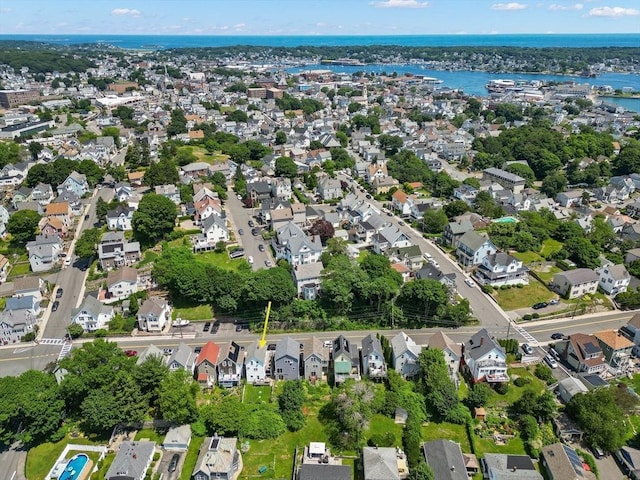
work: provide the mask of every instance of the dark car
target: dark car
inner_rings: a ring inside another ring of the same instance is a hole
[[[271,351],[276,350],[277,345],[274,343],[272,343],[268,345],[267,350]]]
[[[194,348],[194,352],[195,354],[199,354],[202,350],[203,347],[202,346],[198,346]]]
[[[239,235],[244,235],[244,231],[242,228],[238,230]]]
[[[251,220],[248,221],[248,226],[252,228],[255,226],[255,223]]]
[[[218,332],[220,325],[220,323],[218,322],[214,322],[212,328],[211,327],[211,332],[212,334],[216,334]]]
[[[52,305],[52,310],[53,312],[57,311],[59,306],[59,302],[58,301],[54,301]]]
[[[264,244],[260,244],[259,243],[258,248],[260,252],[264,252],[265,250],[265,248]]]
[[[124,352],[127,357],[130,357],[137,356],[137,351],[135,350],[125,350]]]
[[[533,350],[531,346],[525,343],[521,345],[522,350],[528,355],[531,355],[533,352]]]
[[[172,457],[168,467],[168,471],[171,472],[175,472],[177,468],[178,462],[180,457],[179,454],[174,454]]]
[[[203,332],[207,332],[209,331],[211,326],[211,322],[207,322],[205,324],[204,323]]]
[[[64,292],[63,289],[64,288],[58,288],[56,292],[56,298],[60,298],[62,297]]]
[[[259,230],[257,228],[253,228],[251,231],[252,235],[255,236],[259,235]]]
[[[548,303],[546,302],[539,302],[535,304],[534,304],[532,308],[535,309],[535,310],[544,308],[548,306]]]
[[[551,335],[551,339],[556,340],[560,340],[564,339],[564,335],[562,333],[556,332]]]
[[[89,220],[90,216],[91,215],[87,214],[84,216],[84,220]]]

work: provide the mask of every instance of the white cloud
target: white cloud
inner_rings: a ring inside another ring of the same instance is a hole
[[[566,5],[552,4],[549,6],[549,10],[560,11],[578,10],[582,10],[584,6],[583,4],[579,3],[572,5]]]
[[[588,12],[588,16],[603,17],[612,17],[633,16],[640,15],[640,10],[631,8],[615,7],[596,7],[598,8],[593,8]]]
[[[385,0],[383,1],[374,2],[370,3],[377,8],[425,8],[429,6],[429,2],[425,1],[424,2],[420,2],[416,0]]]
[[[141,15],[143,13],[142,12],[136,9],[120,8],[116,8],[111,11],[112,16],[113,15],[120,16],[132,16],[136,17]]]
[[[512,11],[526,9],[527,5],[515,2],[510,2],[512,3],[497,3],[492,5],[491,8],[493,10]]]

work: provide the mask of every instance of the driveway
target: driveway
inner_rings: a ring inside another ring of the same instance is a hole
[[[156,472],[161,474],[163,480],[178,480],[181,474],[182,469],[184,465],[184,460],[186,455],[185,452],[181,452],[169,451],[162,449],[162,456],[158,468]],[[169,465],[174,454],[178,454],[180,457],[176,470],[173,472],[168,472]]]
[[[622,471],[619,468],[612,455],[608,455],[600,459],[596,459],[597,466],[600,480],[617,480],[626,479],[627,477],[623,475]]]

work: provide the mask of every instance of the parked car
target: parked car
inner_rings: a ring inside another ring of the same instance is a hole
[[[57,311],[59,306],[59,302],[58,301],[54,301],[52,305],[52,310],[53,312]]]
[[[205,322],[203,329],[203,332],[207,332],[209,331],[211,326],[211,322]]]
[[[196,346],[194,349],[194,353],[197,354],[199,354],[202,350],[202,346]]]
[[[236,327],[235,331],[238,332],[242,332],[242,331],[244,327],[242,324],[237,324]]]
[[[269,268],[270,267],[272,266],[272,262],[269,260],[265,260],[265,266]]]
[[[405,224],[405,222],[404,221],[400,221],[397,223],[401,226],[404,226]]]
[[[255,227],[255,223],[251,220],[248,221],[248,226],[252,228]]]
[[[533,354],[533,350],[531,346],[528,344],[525,343],[521,345],[522,350],[526,353],[525,354],[529,355]]]
[[[595,445],[591,447],[590,448],[590,449],[594,456],[598,459],[603,458],[605,455],[604,451],[599,447]]]
[[[550,367],[554,369],[558,367],[558,365],[555,359],[550,355],[546,355],[544,358],[544,360],[549,366]]]
[[[551,339],[556,340],[560,340],[564,339],[564,335],[562,333],[556,332],[551,335]]]
[[[62,297],[64,292],[63,289],[64,288],[58,288],[56,292],[56,298],[60,298]]]
[[[476,287],[475,286],[475,282],[470,278],[465,278],[464,282],[465,282],[466,285],[472,288]]]
[[[220,322],[216,322],[218,321],[214,322],[212,328],[211,327],[211,332],[212,334],[216,334],[218,331],[220,326]]]
[[[90,216],[91,215],[87,214],[84,216],[84,220],[89,220]]]
[[[538,302],[531,307],[536,310],[544,308],[548,306],[548,303],[546,302]]]
[[[257,228],[253,228],[251,231],[252,235],[255,236],[259,235],[260,232],[259,231]]]
[[[173,349],[171,348],[164,348],[163,350],[163,354],[166,355],[172,355],[173,351]]]
[[[180,455],[176,453],[172,457],[170,463],[168,467],[168,471],[171,472],[175,472],[177,468],[178,463],[180,456]]]
[[[125,350],[124,352],[127,357],[130,357],[137,356],[137,351],[135,350]]]
[[[244,256],[245,252],[244,249],[238,249],[231,252],[230,252],[229,256],[231,259],[235,259]]]
[[[239,235],[244,235],[244,231],[242,228],[238,230]]]
[[[553,299],[549,301],[549,305],[555,305],[559,303],[559,300],[557,299]]]
[[[260,252],[264,252],[265,250],[265,248],[264,244],[260,244],[259,243],[258,248]]]
[[[276,350],[277,345],[274,343],[272,343],[267,346],[267,350],[272,351]]]
[[[63,263],[64,267],[66,267],[70,266],[72,262],[72,258],[70,257],[66,257]]]

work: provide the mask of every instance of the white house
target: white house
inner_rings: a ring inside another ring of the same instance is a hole
[[[422,347],[416,344],[414,340],[403,332],[400,332],[390,340],[393,353],[393,365],[395,370],[405,378],[411,378],[418,374],[420,370],[418,362],[418,357],[422,349]]]
[[[504,350],[489,334],[487,330],[483,328],[475,334],[464,344],[463,351],[463,359],[465,367],[472,377],[474,382],[486,381],[490,383],[494,383],[509,382],[509,377],[507,373],[506,355]]]
[[[394,209],[399,212],[399,214],[403,216],[407,216],[411,214],[414,203],[413,199],[401,190],[396,190],[392,195],[392,204]]]
[[[428,346],[430,348],[436,348],[442,351],[449,371],[449,375],[453,382],[458,386],[458,375],[462,354],[462,350],[461,345],[454,342],[451,338],[441,331],[437,332],[430,338]]]
[[[490,239],[477,233],[474,231],[468,231],[461,236],[458,241],[456,252],[458,260],[464,267],[472,267],[481,264],[486,257],[497,252],[497,247],[492,243]]]
[[[52,269],[59,260],[59,257],[62,250],[62,239],[57,235],[37,235],[35,240],[27,243],[26,248],[28,252],[30,265],[33,272],[42,272]]]
[[[220,241],[229,241],[229,233],[227,228],[225,219],[217,215],[210,215],[203,220],[201,225],[202,233],[209,244],[214,244]]]
[[[528,275],[528,268],[524,266],[522,261],[506,253],[494,253],[484,257],[481,264],[476,270],[475,275],[480,284],[485,284],[494,286],[528,284],[529,280]]]
[[[386,377],[386,365],[382,346],[379,338],[372,334],[368,334],[362,341],[362,351],[361,349],[362,358],[363,374],[372,379],[380,379]]]
[[[114,311],[112,307],[103,304],[95,298],[91,296],[87,296],[79,307],[72,310],[72,316],[71,321],[76,324],[81,325],[84,330],[88,332],[94,332],[97,330],[107,328],[108,322],[112,320],[114,316]]]
[[[138,310],[137,315],[138,328],[143,331],[160,333],[163,330],[171,319],[171,309],[168,303],[160,297],[156,296],[152,296],[145,300]]]
[[[627,290],[630,282],[630,275],[626,268],[623,264],[616,265],[608,264],[598,270],[599,277],[598,282],[599,287],[609,295],[614,296]]]
[[[180,191],[176,186],[172,184],[166,185],[159,185],[155,187],[155,193],[165,197],[172,201],[174,204],[179,205],[181,201],[180,196]]]
[[[401,231],[395,226],[391,225],[391,226],[384,227],[371,237],[371,242],[376,253],[381,254],[391,248],[396,248],[407,247],[411,245],[411,242],[408,236]]]
[[[277,259],[283,258],[288,261],[290,265],[294,266],[310,263],[316,263],[320,260],[320,256],[322,252],[322,245],[319,236],[309,236],[293,222],[289,222],[281,228],[277,230],[276,237],[272,242],[276,255]]]
[[[556,273],[553,278],[551,287],[561,295],[569,299],[580,297],[586,294],[594,294],[597,290],[599,279],[599,275],[591,269],[582,268]]]
[[[107,302],[123,300],[127,298],[138,291],[138,273],[136,269],[126,266],[117,270],[109,271],[107,278]]]
[[[128,231],[132,230],[132,221],[135,208],[119,205],[116,209],[108,211],[106,215],[106,219],[109,230],[115,230]]]
[[[264,382],[267,377],[266,371],[268,366],[266,346],[261,348],[258,341],[255,341],[247,347],[246,355],[244,363],[246,381],[251,384]]]

